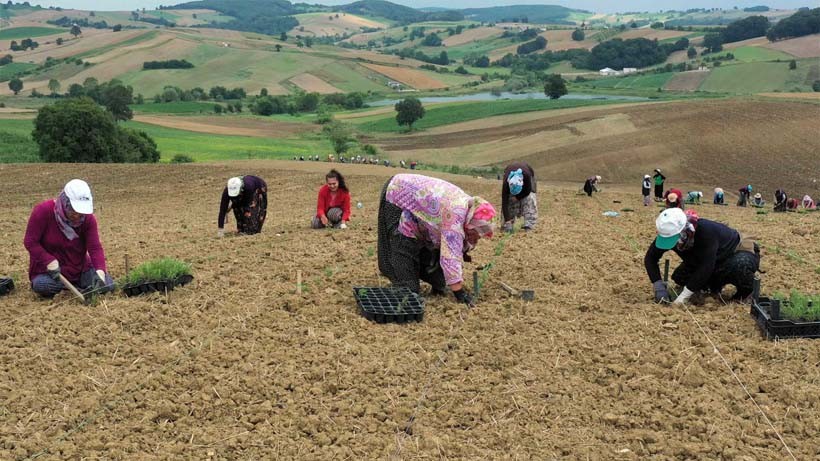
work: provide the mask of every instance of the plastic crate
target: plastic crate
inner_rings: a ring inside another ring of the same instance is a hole
[[[14,288],[14,283],[12,279],[3,276],[0,280],[0,296],[6,295],[10,293]]]
[[[796,321],[779,318],[779,305],[775,306],[771,299],[766,297],[760,297],[754,301],[749,312],[756,320],[759,327],[766,338],[770,340],[789,338],[820,338],[820,321]],[[772,312],[773,306],[777,312]]]
[[[122,290],[125,296],[138,296],[144,294],[155,292],[163,293],[167,290],[169,291],[173,290],[176,286],[185,286],[193,280],[193,275],[183,275],[174,279],[155,281],[149,281],[137,284],[127,284],[122,287]]]
[[[413,321],[422,321],[424,313],[424,298],[405,287],[353,287],[354,294],[361,313],[366,319],[379,323],[403,323]]]

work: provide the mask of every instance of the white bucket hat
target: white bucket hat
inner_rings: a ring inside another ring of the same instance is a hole
[[[78,179],[74,179],[65,184],[64,191],[69,200],[72,208],[75,212],[82,214],[93,214],[93,199],[89,185],[85,181]]]

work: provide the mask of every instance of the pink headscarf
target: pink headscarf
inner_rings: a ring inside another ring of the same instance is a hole
[[[70,200],[64,191],[55,199],[54,215],[59,228],[68,240],[72,240],[78,237],[76,230],[78,228],[85,222],[85,215],[82,215],[80,219],[76,222],[73,222],[67,218],[66,214],[67,210],[71,208]]]
[[[493,220],[496,214],[494,207],[490,203],[479,197],[473,197],[472,204],[468,210],[465,228],[476,230],[481,237],[491,238],[493,234],[494,228]]]

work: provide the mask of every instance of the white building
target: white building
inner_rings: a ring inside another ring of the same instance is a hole
[[[618,71],[614,71],[616,70],[607,67],[606,68],[599,70],[600,75],[605,76],[609,76],[618,75]]]
[[[637,72],[637,68],[623,68],[622,74],[628,74],[635,73]]]

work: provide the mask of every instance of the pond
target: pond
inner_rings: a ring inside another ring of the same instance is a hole
[[[513,100],[540,99],[549,99],[543,92],[519,93],[503,92],[498,95],[494,95],[489,92],[478,93],[454,96],[443,96],[423,97],[417,98],[423,103],[438,103],[468,101],[490,101]],[[612,100],[637,101],[650,100],[645,97],[615,95],[570,93],[559,98],[566,100]],[[380,107],[393,105],[400,101],[400,99],[386,99],[368,103],[369,107]],[[407,95],[412,97],[412,92]]]

